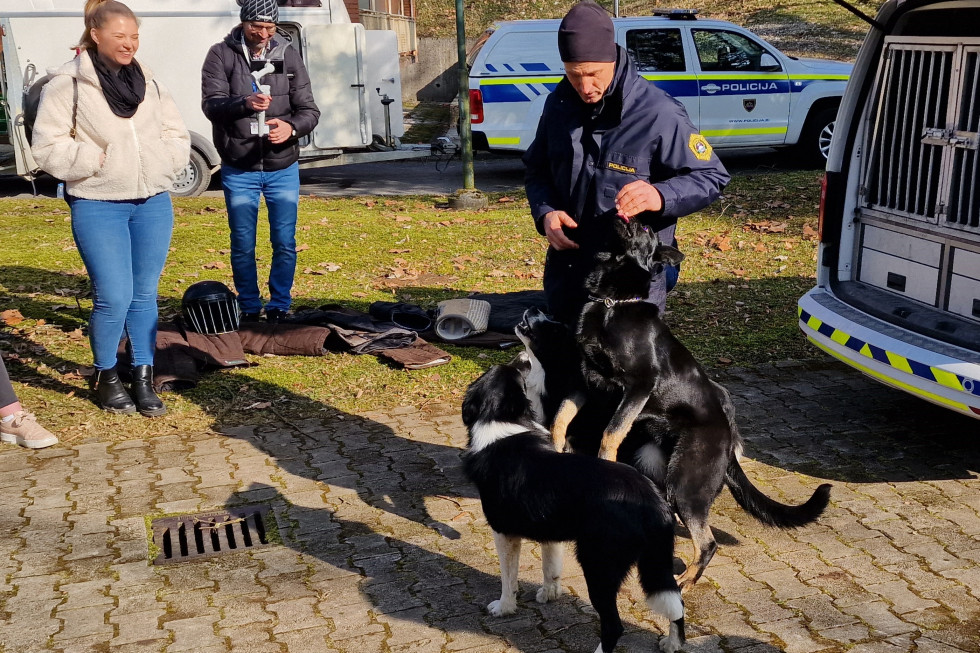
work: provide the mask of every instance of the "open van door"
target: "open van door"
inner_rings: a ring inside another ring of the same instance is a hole
[[[361,24],[312,25],[304,30],[306,53],[306,62],[316,103],[321,112],[319,122],[312,135],[313,146],[320,149],[348,147],[364,147],[372,142],[372,134],[367,95],[368,91],[365,73],[365,30]]]
[[[3,98],[3,108],[7,115],[7,126],[10,145],[13,151],[13,162],[3,161],[2,169],[32,178],[39,169],[31,153],[24,122],[23,103],[27,88],[32,83],[35,71],[33,64],[29,64],[25,85],[25,77],[21,70],[19,58],[8,19],[0,19],[0,28],[2,35],[2,58],[0,62],[0,92]]]

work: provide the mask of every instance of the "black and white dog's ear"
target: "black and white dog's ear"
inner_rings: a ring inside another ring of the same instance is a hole
[[[667,245],[657,245],[653,256],[653,260],[672,266],[677,266],[684,260],[685,256],[684,254],[674,247]]]

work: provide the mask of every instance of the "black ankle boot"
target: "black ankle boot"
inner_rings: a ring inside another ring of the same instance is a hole
[[[115,368],[103,370],[96,370],[93,379],[94,387],[100,407],[111,413],[128,414],[136,412],[136,406],[122,384]]]
[[[153,367],[149,365],[140,365],[133,368],[131,388],[139,413],[148,417],[163,416],[167,411],[166,407],[153,389]]]

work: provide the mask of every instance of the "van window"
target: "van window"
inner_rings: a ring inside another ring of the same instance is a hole
[[[626,48],[635,65],[640,72],[660,71],[665,72],[682,72],[686,70],[686,66],[680,32],[678,29],[636,29],[627,31],[626,38]]]
[[[778,62],[772,63],[772,57],[765,57],[767,65],[763,65],[763,54],[769,53],[763,46],[740,33],[722,30],[693,29],[692,32],[702,71],[778,72],[782,69]]]

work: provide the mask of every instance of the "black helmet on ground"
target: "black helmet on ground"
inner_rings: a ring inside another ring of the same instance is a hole
[[[217,335],[238,330],[241,312],[235,294],[223,283],[216,281],[200,281],[187,288],[182,299],[182,314],[187,326],[197,332],[206,335]]]

